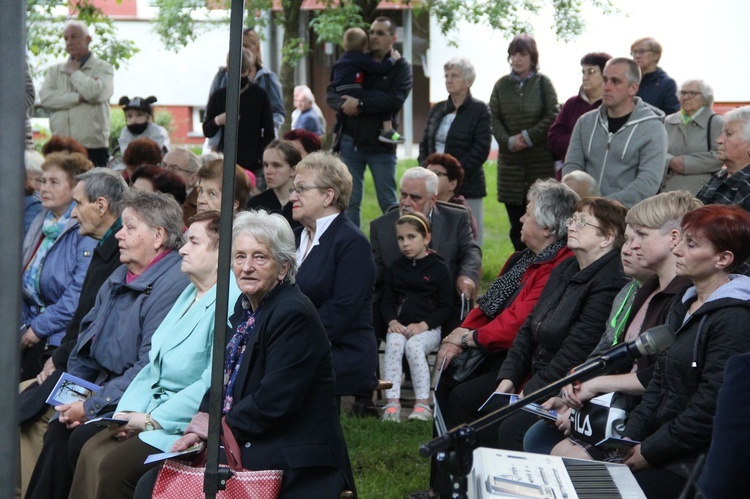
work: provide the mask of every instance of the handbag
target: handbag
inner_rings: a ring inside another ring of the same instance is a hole
[[[222,432],[221,439],[232,474],[230,478],[225,482],[225,489],[218,491],[216,497],[223,499],[275,499],[279,497],[283,471],[277,470],[252,471],[243,469],[242,465],[240,449],[226,421],[222,418]],[[197,466],[184,462],[167,460],[159,471],[152,495],[153,499],[183,499],[191,497],[203,497],[203,488],[205,468],[205,452],[197,459],[204,462]]]
[[[472,378],[484,364],[487,359],[487,355],[482,350],[475,348],[470,348],[462,352],[452,359],[447,369],[447,375],[456,383],[462,383],[467,380]]]
[[[570,436],[586,442],[597,445],[609,438],[621,438],[624,430],[628,412],[636,406],[638,398],[618,392],[609,392],[593,398],[580,409],[571,408],[570,415]]]

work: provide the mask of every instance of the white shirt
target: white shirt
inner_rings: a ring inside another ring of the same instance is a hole
[[[302,265],[303,262],[312,249],[319,244],[320,237],[321,237],[333,221],[339,214],[335,214],[323,217],[316,220],[316,229],[315,236],[310,247],[310,251],[304,253],[310,241],[309,231],[305,229],[301,232],[300,241],[296,254],[298,267]]]

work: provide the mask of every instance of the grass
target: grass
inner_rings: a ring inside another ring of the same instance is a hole
[[[432,431],[429,423],[415,421],[398,424],[385,424],[372,418],[356,419],[344,416],[341,421],[345,435],[359,495],[363,499],[404,499],[409,493],[428,488],[430,461],[418,455],[418,446],[432,439]],[[481,290],[485,290],[495,278],[501,267],[513,250],[508,236],[509,226],[505,207],[495,199],[497,169],[494,161],[488,161],[484,166],[489,195],[484,201],[485,212],[482,277]],[[372,178],[368,169],[366,173],[364,196],[362,207],[362,229],[369,237],[369,222],[381,215],[377,202]],[[407,168],[418,165],[415,160],[401,160],[397,167],[397,179]]]

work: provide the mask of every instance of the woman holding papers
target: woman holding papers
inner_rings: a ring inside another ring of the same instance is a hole
[[[145,458],[151,454],[168,451],[190,422],[210,384],[210,369],[214,327],[219,234],[219,212],[207,210],[192,217],[185,244],[179,251],[182,258],[181,270],[191,282],[180,296],[153,336],[148,363],[133,380],[121,398],[113,417],[129,421],[121,426],[113,425],[90,439],[84,446],[77,463],[70,497],[103,498],[132,497],[137,482],[141,475],[156,464],[143,465]],[[230,303],[234,303],[240,291],[233,285],[230,289]]]

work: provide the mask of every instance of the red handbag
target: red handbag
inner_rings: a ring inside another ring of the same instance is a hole
[[[275,499],[279,497],[283,472],[279,470],[251,471],[243,469],[239,447],[226,421],[222,419],[222,430],[221,441],[224,446],[228,463],[233,475],[227,480],[225,489],[217,492],[216,499]],[[152,497],[156,499],[183,499],[204,496],[203,488],[205,464],[196,466],[184,462],[168,460],[164,464],[158,474]],[[205,463],[205,452],[198,458]]]

